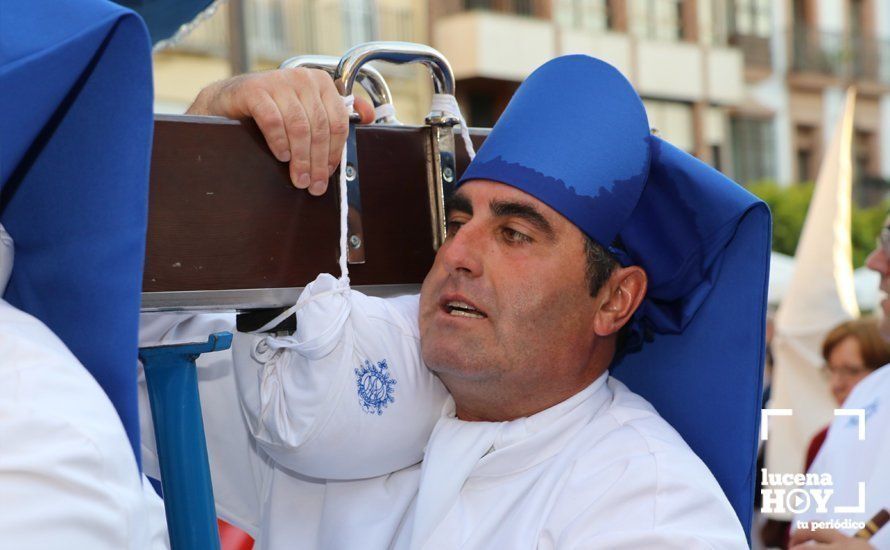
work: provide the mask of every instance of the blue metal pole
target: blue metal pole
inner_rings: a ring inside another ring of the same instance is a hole
[[[139,356],[144,366],[156,438],[170,541],[173,550],[219,550],[220,546],[204,429],[198,391],[197,371],[195,361],[200,354],[230,348],[232,340],[232,333],[216,333],[209,336],[208,342],[154,347],[140,349]]]

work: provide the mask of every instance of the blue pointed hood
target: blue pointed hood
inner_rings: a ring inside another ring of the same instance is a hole
[[[117,410],[139,462],[139,429],[136,391],[138,318],[145,244],[149,158],[153,124],[150,43],[144,23],[132,12],[103,0],[67,2],[61,15],[59,2],[52,0],[4,0],[0,15],[0,89],[4,90],[0,113],[0,221],[15,241],[15,262],[4,298],[11,304],[43,321],[67,346],[103,387]]]

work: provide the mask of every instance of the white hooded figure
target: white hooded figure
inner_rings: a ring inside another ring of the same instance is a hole
[[[15,308],[0,297],[0,491],[4,504],[0,520],[0,539],[6,547],[20,549],[73,548],[110,549],[159,549],[168,547],[163,503],[146,479],[140,475],[130,444],[116,410],[97,382],[61,341],[38,319]],[[13,239],[0,225],[0,296],[4,291],[13,267]]]
[[[890,367],[885,366],[877,369],[859,382],[842,405],[841,414],[836,414],[830,425],[827,437],[808,472],[818,474],[830,481],[830,485],[803,488],[821,490],[828,494],[822,511],[815,505],[794,516],[792,530],[836,529],[851,537],[883,509],[890,509],[890,472],[886,466],[890,451]],[[868,541],[875,549],[890,549],[890,530],[885,525]]]

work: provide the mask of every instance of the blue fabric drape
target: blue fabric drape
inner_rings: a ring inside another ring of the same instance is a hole
[[[481,178],[501,182],[521,189],[558,211],[596,242],[610,249],[623,265],[641,265],[650,280],[647,294],[629,328],[625,346],[613,365],[612,373],[652,403],[711,469],[732,504],[743,526],[750,531],[754,489],[753,484],[760,411],[771,218],[765,204],[712,168],[650,133],[643,104],[628,81],[608,63],[582,55],[571,55],[546,62],[522,84],[459,183]]]
[[[148,175],[153,124],[150,43],[144,22],[129,10],[102,0],[83,0],[61,3],[51,0],[5,0],[0,11],[0,87],[3,91],[0,115],[0,220],[15,241],[15,264],[4,299],[43,321],[90,371],[109,396],[120,417],[139,462],[139,431],[136,390],[138,321],[146,232]]]
[[[148,27],[151,38],[153,44],[172,37],[182,25],[192,21],[206,9],[212,5],[214,0],[112,0],[134,11],[142,17]]]
[[[648,184],[627,227],[620,235],[627,254],[654,276],[636,328],[656,333],[637,351],[624,354],[612,368],[612,374],[651,402],[709,467],[727,495],[746,531],[750,532],[760,417],[765,339],[766,302],[771,235],[770,214],[765,204],[712,168],[672,146],[656,138]]]

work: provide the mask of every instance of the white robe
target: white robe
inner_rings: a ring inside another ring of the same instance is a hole
[[[842,406],[845,409],[863,409],[865,421],[865,440],[859,440],[859,419],[849,416],[835,416],[830,426],[827,437],[809,470],[812,474],[830,474],[832,486],[820,488],[834,491],[827,503],[827,513],[819,513],[814,506],[794,517],[791,528],[797,528],[798,522],[804,521],[809,523],[834,521],[867,522],[882,508],[890,509],[890,364],[877,370],[858,383]],[[890,525],[885,525],[869,542],[874,548],[890,550]],[[864,507],[862,512],[836,511],[837,506],[857,506],[860,502],[859,483],[863,483]],[[851,536],[859,529],[842,527],[842,531]]]
[[[88,549],[168,549],[163,503],[139,471],[123,426],[111,402],[96,381],[67,348],[43,323],[0,299],[0,547],[21,550],[43,550],[53,548]],[[12,261],[12,242],[0,226],[0,296],[4,290]]]
[[[289,391],[285,369],[292,369],[295,392],[307,364],[294,360],[275,364],[277,382],[259,393],[265,398],[244,400],[244,416],[236,404],[238,393],[229,353],[219,352],[198,359],[203,372],[199,377],[217,509],[223,518],[253,535],[259,549],[295,547],[333,549],[372,548],[747,548],[746,538],[735,514],[709,470],[647,402],[607,375],[566,401],[533,416],[502,423],[464,422],[456,419],[450,397],[398,414],[367,415],[353,394],[339,402],[338,413],[378,418],[386,422],[345,439],[339,452],[360,466],[365,457],[379,457],[390,441],[397,441],[402,430],[412,442],[420,429],[431,431],[420,463],[410,463],[396,471],[361,479],[345,479],[347,459],[339,457],[338,480],[309,477],[284,467],[289,449],[279,449],[275,461],[262,448],[285,441],[297,454],[305,441],[333,436],[324,430],[338,422],[317,425],[318,411],[329,399],[300,395],[306,410],[291,409],[263,424],[264,411],[281,409],[280,399]],[[359,296],[363,316],[386,315],[409,318],[417,307],[416,298],[385,301]],[[167,332],[179,341],[199,340],[226,320],[222,317],[206,317],[209,330],[199,331],[201,315],[184,321],[197,331],[190,339],[172,323]],[[349,381],[357,365],[347,361],[311,374]],[[252,434],[259,424],[275,432],[259,443]],[[313,378],[310,387],[325,388],[325,396],[347,394],[329,391],[336,382],[322,383]],[[438,408],[433,424],[425,428],[428,406]],[[412,386],[436,396],[436,389],[413,381]],[[159,330],[154,333],[155,343],[169,342]],[[261,387],[264,375],[261,367],[254,375]],[[400,460],[409,460],[411,454],[399,449]],[[406,396],[396,393],[394,406]]]

